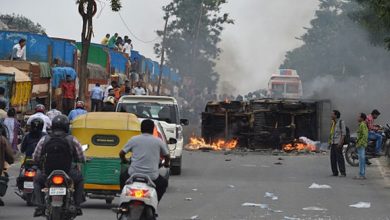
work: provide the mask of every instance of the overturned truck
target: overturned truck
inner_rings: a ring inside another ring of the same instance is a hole
[[[227,140],[232,139],[237,139],[240,147],[245,147],[253,149],[266,149],[268,148],[281,149],[284,144],[292,143],[296,139],[300,137],[306,137],[312,140],[321,141],[327,141],[330,124],[330,116],[332,109],[330,100],[313,101],[309,100],[262,99],[258,99],[247,102],[239,101],[209,102],[206,106],[205,110],[202,114],[202,137],[206,142],[211,143],[221,139]]]

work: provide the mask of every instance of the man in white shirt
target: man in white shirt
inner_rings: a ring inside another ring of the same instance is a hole
[[[117,82],[116,81],[112,81],[110,85],[107,87],[106,88],[104,94],[104,100],[106,100],[109,95],[109,91],[117,86]]]
[[[35,107],[35,111],[36,113],[30,116],[27,122],[27,125],[31,125],[32,120],[36,118],[41,118],[44,122],[44,126],[42,132],[43,132],[47,133],[47,129],[50,129],[52,123],[49,117],[45,115],[45,106],[41,104],[39,104]]]
[[[133,48],[132,44],[130,43],[132,42],[129,38],[127,41],[126,40],[123,48],[123,52],[127,54],[128,54],[129,58],[131,57],[131,51]]]
[[[26,60],[26,40],[24,39],[20,39],[18,44],[13,45],[12,54],[11,60]]]
[[[146,91],[145,90],[142,86],[141,82],[137,82],[137,84],[135,88],[133,90],[133,95],[146,95]]]

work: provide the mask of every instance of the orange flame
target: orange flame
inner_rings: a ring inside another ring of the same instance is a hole
[[[190,142],[186,147],[187,150],[191,150],[208,149],[215,150],[213,151],[231,150],[236,148],[238,144],[238,140],[234,139],[226,141],[222,139],[218,139],[218,140],[210,144],[207,144],[205,140],[202,138],[194,137],[190,137]]]
[[[309,151],[311,152],[316,151],[316,146],[307,144],[306,143],[294,142],[296,143],[284,144],[283,146],[283,150],[287,152],[296,151]]]

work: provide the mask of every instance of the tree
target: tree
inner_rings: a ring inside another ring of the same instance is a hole
[[[387,49],[390,49],[390,1],[386,0],[355,0],[362,5],[362,9],[356,13],[356,17],[359,22],[370,32],[371,42],[376,45],[386,45]]]
[[[166,63],[170,67],[178,70],[181,75],[193,79],[194,83],[199,89],[208,88],[209,91],[215,91],[219,76],[214,70],[216,58],[217,60],[221,51],[217,44],[221,41],[220,36],[223,30],[223,25],[227,23],[233,23],[228,14],[221,12],[221,6],[228,2],[225,0],[174,0],[163,8],[165,14],[164,19],[170,18],[166,30],[166,35],[162,44],[165,50],[167,59]],[[161,55],[161,44],[155,44],[155,51],[157,55]],[[157,34],[162,37],[165,31],[157,31]]]
[[[2,14],[4,15],[0,15],[0,22],[4,23],[7,28],[7,30],[21,31],[28,32],[32,33],[45,34],[45,30],[39,23],[35,23],[29,19],[21,15],[9,14]]]
[[[88,71],[87,67],[89,50],[92,35],[93,31],[93,17],[97,11],[97,5],[95,0],[77,0],[76,2],[78,5],[78,10],[81,16],[83,21],[81,37],[82,49],[79,68],[80,77],[79,80],[79,97],[81,100],[85,100],[85,94],[86,84],[88,77]],[[110,0],[111,6],[112,11],[118,11],[122,8],[121,0]]]

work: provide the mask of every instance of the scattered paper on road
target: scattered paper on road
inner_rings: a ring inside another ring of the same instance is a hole
[[[317,207],[314,206],[310,207],[306,207],[302,209],[305,211],[327,211],[327,209],[325,208]]]
[[[275,193],[266,192],[264,197],[267,198],[271,198],[273,200],[278,200],[278,197],[273,194]]]
[[[199,190],[195,188],[193,189],[192,190],[192,191],[197,192]]]
[[[268,209],[269,207],[269,205],[268,204],[264,204],[250,203],[243,203],[242,206],[245,207],[259,207],[263,209]]]
[[[191,220],[196,220],[200,219],[199,216],[200,215],[196,215],[189,218]]]
[[[284,219],[287,220],[302,220],[300,218],[292,217],[284,216]]]
[[[358,202],[358,203],[352,205],[348,205],[351,207],[356,208],[369,208],[371,207],[371,203],[367,202]]]
[[[311,189],[331,189],[332,187],[328,185],[320,185],[316,183],[314,183],[308,188]]]
[[[276,213],[283,213],[283,211],[281,210],[272,210],[272,209],[269,211]]]

